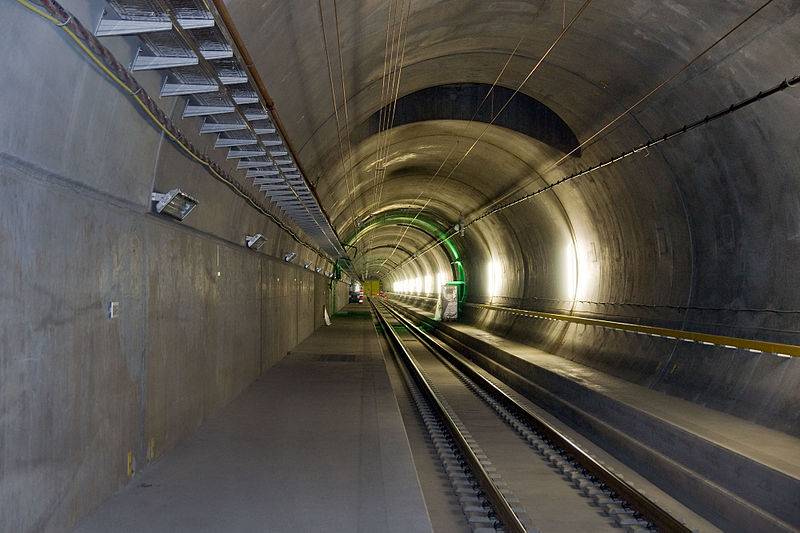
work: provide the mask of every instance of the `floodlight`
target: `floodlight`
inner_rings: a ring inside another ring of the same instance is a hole
[[[312,265],[312,262],[307,262],[304,264],[304,268],[307,269]]]
[[[284,256],[284,260],[287,262],[291,261],[296,255],[296,253],[294,252],[290,252]]]
[[[182,220],[198,205],[198,201],[177,188],[165,193],[152,192],[151,197],[151,201],[156,202],[155,208],[157,213],[162,213],[170,216],[178,220]]]
[[[260,233],[251,236],[249,235],[246,236],[246,241],[247,247],[255,250],[259,250],[266,242],[266,238],[261,234]]]

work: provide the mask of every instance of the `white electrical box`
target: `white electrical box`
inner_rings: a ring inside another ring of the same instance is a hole
[[[442,320],[457,320],[458,316],[458,287],[454,285],[443,285],[441,289],[441,294],[440,298],[441,304],[441,316]]]

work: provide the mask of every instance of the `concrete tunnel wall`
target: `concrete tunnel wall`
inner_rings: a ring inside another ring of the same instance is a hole
[[[3,88],[0,92],[0,244],[5,274],[0,281],[3,349],[0,370],[3,491],[0,510],[4,523],[45,530],[63,529],[127,481],[127,454],[132,452],[137,469],[170,448],[321,323],[321,304],[328,301],[327,280],[295,265],[317,259],[188,160],[56,29],[9,0],[2,4],[0,41]],[[480,222],[454,241],[466,270],[470,303],[486,302],[798,344],[800,197],[800,140],[794,119],[800,112],[798,89],[791,89],[729,117]],[[410,123],[393,129],[382,206],[369,205],[374,185],[367,178],[356,185],[353,202],[345,196],[324,54],[315,3],[230,0],[231,11],[338,232],[346,240],[353,219],[384,211],[422,208],[451,224],[511,191],[529,191],[772,86],[799,70],[800,6],[790,0],[777,1],[743,29],[555,173],[543,173],[562,153],[518,133],[494,126],[449,183],[434,190],[429,205],[419,195],[455,139],[468,145],[483,126],[443,120]],[[754,8],[757,1],[703,3],[598,2],[522,90],[555,111],[583,141]],[[467,307],[467,321],[625,378],[794,434],[800,434],[800,367],[795,360],[637,337],[623,333],[531,321]],[[561,3],[440,1],[419,0],[412,10],[401,96],[446,83],[490,83],[532,17],[539,25],[510,64],[502,85],[513,88],[561,28]],[[343,55],[352,124],[361,124],[379,110],[385,17],[383,2],[342,0],[341,5]],[[182,225],[149,214],[149,192],[178,186],[201,203]],[[382,273],[383,281],[437,274],[450,262],[438,248],[399,271]],[[69,0],[63,4],[91,29],[106,2]],[[376,229],[370,246],[384,246],[374,258],[381,265],[404,228]],[[355,146],[356,175],[368,175],[378,139],[372,137]],[[579,285],[574,299],[564,278],[569,244],[577,251]],[[159,102],[186,133],[196,132],[197,119],[180,120],[180,99]],[[431,240],[410,230],[397,257],[406,260]],[[104,40],[124,65],[135,52],[135,39]],[[243,235],[261,232],[269,238],[263,254],[242,248]],[[486,263],[497,259],[504,277],[496,294],[490,294]],[[161,76],[140,72],[135,76],[151,94],[157,94]],[[120,301],[120,318],[106,319],[106,305]],[[211,153],[213,139],[194,136],[192,142]],[[299,254],[292,266],[279,259],[292,250]],[[338,284],[336,304],[346,303],[346,288]],[[568,1],[570,14],[580,3]]]
[[[0,67],[4,73],[0,101],[0,250],[3,272],[0,282],[0,531],[63,531],[132,479],[128,472],[128,453],[134,473],[164,454],[323,323],[322,308],[333,304],[328,278],[302,268],[303,261],[319,260],[176,149],[58,30],[12,1],[0,5]],[[199,200],[199,206],[181,223],[151,213],[150,192],[180,187]],[[89,27],[104,8],[104,2],[64,2]],[[244,235],[262,232],[269,240],[259,253],[244,247]],[[173,117],[181,128],[196,132],[197,123],[179,120],[180,110],[172,105]],[[336,306],[346,304],[347,285],[336,282]],[[120,41],[115,52],[124,63],[133,51]],[[143,76],[147,90],[157,95],[159,78]],[[108,319],[109,302],[119,302],[119,318]],[[293,250],[299,255],[290,265],[282,257]]]
[[[800,137],[793,118],[800,114],[798,88],[792,88],[734,114],[478,222],[453,239],[467,272],[468,300],[799,345],[800,283],[799,209]],[[313,173],[320,173],[319,188],[335,207],[329,211],[343,236],[354,232],[351,220],[394,209],[445,219],[447,231],[463,216],[477,215],[500,196],[512,199],[769,89],[800,70],[800,6],[795,2],[775,1],[602,136],[554,170],[549,167],[564,154],[517,133],[493,125],[449,180],[429,181],[456,142],[468,148],[484,126],[427,119],[392,128],[389,142],[373,135],[354,147],[355,200],[346,201],[321,38],[306,31],[304,42],[291,41],[291,27],[320,17],[314,6],[290,8],[266,1],[257,11],[264,16],[244,18],[245,2],[231,1],[236,20],[263,65],[288,81],[272,92]],[[583,142],[762,4],[720,1],[703,4],[684,2],[665,4],[618,2],[594,3],[521,91],[554,110]],[[800,436],[800,366],[796,359],[645,337],[595,328],[543,322],[467,307],[466,321],[635,382]],[[415,2],[410,12],[400,97],[447,83],[491,83],[532,17],[537,29],[526,37],[500,83],[515,88],[561,28],[560,3]],[[351,124],[360,124],[386,104],[380,97],[384,12],[375,2],[343,2],[340,12],[359,24],[344,23],[341,32]],[[383,269],[384,283],[435,275],[448,260],[441,246],[415,259],[396,251],[391,261],[407,261],[400,270]],[[380,265],[398,241],[413,254],[431,242],[399,227],[376,232],[372,264]],[[388,142],[381,205],[374,206],[372,177],[379,142]],[[296,55],[294,75],[269,54],[284,47]],[[489,288],[487,264],[498,260],[502,278],[494,295]],[[574,296],[565,277],[573,260],[579,276]],[[567,21],[581,3],[567,2]],[[293,81],[302,79],[302,93]]]

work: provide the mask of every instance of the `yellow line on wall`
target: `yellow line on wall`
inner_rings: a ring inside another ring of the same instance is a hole
[[[486,304],[464,304],[468,306],[483,308],[496,311],[503,311],[536,318],[541,318],[640,333],[661,338],[672,339],[733,348],[749,350],[755,352],[774,353],[780,356],[800,357],[800,346],[787,344],[747,339],[665,328],[575,316],[525,310]]]

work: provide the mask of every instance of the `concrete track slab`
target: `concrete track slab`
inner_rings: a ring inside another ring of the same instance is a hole
[[[560,401],[573,406],[559,415],[585,429],[600,427],[585,414],[601,420],[656,452],[686,467],[702,477],[688,482],[681,474],[665,483],[685,489],[692,484],[705,487],[701,490],[718,498],[722,492],[728,491],[734,495],[730,500],[732,506],[743,509],[750,503],[777,517],[782,523],[756,509],[749,510],[736,520],[754,517],[751,525],[773,524],[778,528],[795,530],[800,524],[800,509],[796,497],[800,488],[800,439],[722,412],[636,384],[529,346],[503,338],[473,326],[449,322],[439,324],[441,332],[541,388],[557,400],[544,400],[558,411]],[[708,514],[721,523],[733,527],[731,520],[732,507],[721,504]],[[432,318],[431,312],[405,303],[404,307],[419,317]],[[618,446],[607,434],[602,442]]]
[[[333,324],[314,333],[204,425],[79,524],[75,532],[280,531],[432,531],[401,417],[392,390],[374,327],[363,306],[349,306],[333,320]]]
[[[784,433],[672,396],[638,385],[529,346],[508,340],[471,326],[453,323],[448,326],[515,356],[529,363],[546,369],[596,392],[643,411],[704,439],[800,480],[800,440]]]

